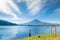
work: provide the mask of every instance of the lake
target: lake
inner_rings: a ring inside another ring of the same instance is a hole
[[[31,30],[31,36],[37,35],[40,34],[51,34],[51,26],[0,26],[0,39],[11,38],[22,38],[29,37],[29,33]],[[58,25],[56,28],[56,33],[59,34],[60,32],[60,27]]]

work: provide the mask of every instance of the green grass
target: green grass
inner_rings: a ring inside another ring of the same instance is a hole
[[[31,37],[18,39],[19,40],[56,40],[54,39],[59,40],[60,40],[60,34],[42,34],[34,36]],[[38,37],[39,36],[41,37]]]

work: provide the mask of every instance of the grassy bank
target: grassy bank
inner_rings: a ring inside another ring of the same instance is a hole
[[[38,35],[26,38],[18,39],[19,40],[60,40],[60,34],[41,34],[39,35]]]

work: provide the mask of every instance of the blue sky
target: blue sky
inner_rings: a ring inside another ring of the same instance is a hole
[[[43,16],[39,16],[39,18],[38,19],[45,22],[48,22],[48,23],[57,23],[57,24],[60,24],[60,19],[59,19],[60,18],[60,12],[59,11],[60,11],[60,1],[50,5],[46,6],[46,10],[45,9],[43,9],[44,12],[43,12],[43,14],[42,14]],[[55,2],[55,1],[54,1]],[[41,12],[42,13],[42,12]],[[39,18],[40,18],[40,19]]]
[[[49,23],[56,23],[60,24],[60,18],[59,20],[60,16],[60,11],[59,13],[60,9],[60,0],[42,0],[44,1],[40,0],[0,0],[0,19],[8,21],[14,23],[20,24],[29,22],[34,20],[35,19],[39,19],[37,20]],[[26,20],[27,20],[27,21],[26,22]]]

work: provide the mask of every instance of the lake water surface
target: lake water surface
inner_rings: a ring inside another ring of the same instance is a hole
[[[22,38],[30,36],[29,35],[30,30],[31,32],[31,34],[32,36],[40,34],[51,34],[51,26],[0,26],[0,39],[9,38],[15,38],[13,37],[18,38]],[[56,32],[59,33],[60,33],[60,27],[58,26],[55,28],[57,29]]]

